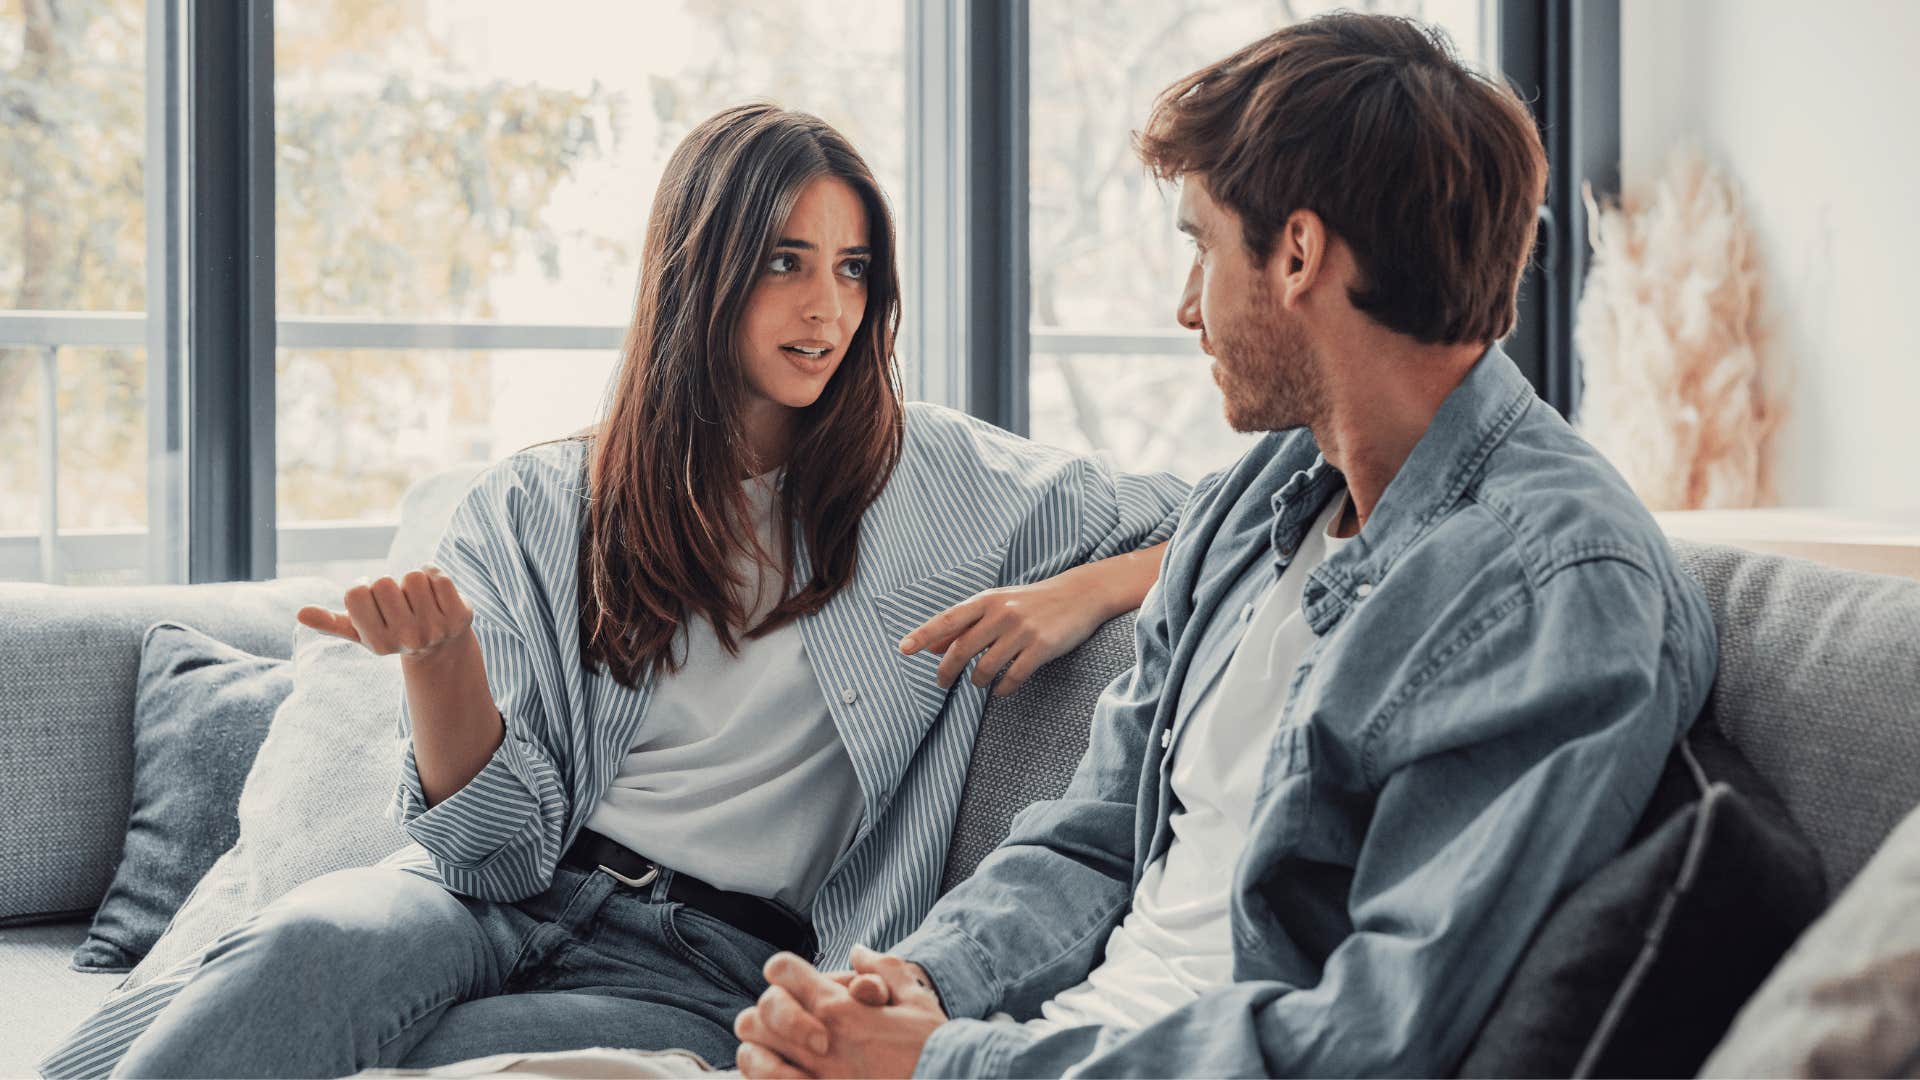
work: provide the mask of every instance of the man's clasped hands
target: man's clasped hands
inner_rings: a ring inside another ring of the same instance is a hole
[[[948,1018],[939,997],[922,968],[905,960],[856,946],[849,957],[853,970],[826,974],[796,954],[780,953],[767,962],[764,972],[770,984],[755,1005],[739,1014],[733,1029],[742,1042],[736,1062],[748,1078],[910,1077],[927,1040]]]

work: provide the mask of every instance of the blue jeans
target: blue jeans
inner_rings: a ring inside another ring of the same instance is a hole
[[[267,907],[209,953],[202,968],[127,1051],[115,1076],[344,1076],[371,1067],[423,1067],[510,1051],[549,1051],[596,1047],[691,1050],[718,1067],[731,1067],[737,1047],[732,1020],[766,988],[760,969],[777,948],[713,917],[666,899],[670,870],[645,889],[630,889],[606,875],[561,867],[546,892],[512,904],[470,899],[400,869],[366,868],[333,873],[304,884]]]

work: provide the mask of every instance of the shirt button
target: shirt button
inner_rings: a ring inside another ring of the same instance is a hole
[[[846,687],[840,692],[841,699],[844,703],[851,704],[856,702],[858,698],[858,693],[856,689],[852,687]]]
[[[1356,596],[1363,599],[1371,595],[1373,587],[1370,583],[1362,582],[1356,586],[1355,592]]]
[[[1171,730],[1167,729],[1162,732],[1160,744],[1163,749],[1169,748],[1171,741]]]

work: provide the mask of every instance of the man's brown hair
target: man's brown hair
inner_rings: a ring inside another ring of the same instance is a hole
[[[1462,65],[1443,31],[1400,17],[1337,13],[1290,25],[1175,83],[1160,95],[1135,143],[1141,157],[1162,181],[1199,174],[1212,198],[1242,217],[1245,247],[1263,266],[1289,214],[1312,210],[1352,251],[1364,279],[1349,291],[1351,302],[1381,325],[1425,343],[1463,344],[1503,338],[1515,324],[1518,283],[1534,242],[1537,208],[1545,194],[1546,160],[1536,124],[1513,90]]]

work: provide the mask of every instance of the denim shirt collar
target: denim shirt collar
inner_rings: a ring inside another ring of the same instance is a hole
[[[1483,467],[1487,458],[1535,398],[1533,388],[1497,344],[1490,346],[1441,405],[1427,429],[1384,492],[1361,532],[1311,573],[1302,595],[1302,613],[1317,636],[1327,633],[1353,604],[1371,594],[1399,557],[1434,521],[1452,507]],[[1273,520],[1269,535],[1277,571],[1284,570],[1308,528],[1333,494],[1344,486],[1344,477],[1319,454],[1308,468],[1295,473],[1271,498]]]

